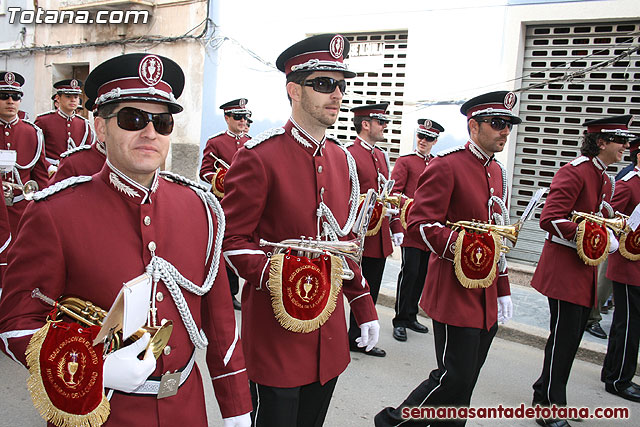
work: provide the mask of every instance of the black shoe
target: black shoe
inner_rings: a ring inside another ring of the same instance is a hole
[[[241,304],[234,295],[233,297],[232,295],[232,300],[234,309],[237,310],[241,310]]]
[[[640,402],[640,390],[639,390],[631,385],[624,389],[619,391],[617,391],[613,384],[607,383],[605,385],[605,390],[610,393],[617,395],[625,399],[636,402]]]
[[[429,330],[427,326],[423,325],[417,321],[414,321],[407,324],[406,327],[416,332],[421,333],[428,333]]]
[[[406,328],[402,326],[397,326],[399,327],[394,327],[393,332],[393,336],[396,340],[401,341],[407,341],[407,337]]]
[[[357,344],[353,343],[350,346],[350,351],[362,353],[366,355],[378,357],[384,357],[386,356],[386,352],[384,350],[377,347],[373,347],[370,351],[366,351],[366,347],[358,347]]]
[[[607,335],[605,331],[601,327],[599,322],[597,322],[590,325],[587,325],[585,330],[595,337],[603,339],[607,339]]]
[[[540,419],[539,417],[537,420],[536,418],[536,423],[541,426],[554,427],[570,427],[570,424],[565,420],[542,419]]]
[[[633,382],[630,382],[631,387],[632,387],[637,390],[640,391],[640,385],[637,384]]]

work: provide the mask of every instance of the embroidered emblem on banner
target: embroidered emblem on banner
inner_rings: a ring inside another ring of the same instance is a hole
[[[621,255],[627,259],[632,261],[636,261],[640,260],[640,226],[636,231],[623,234],[620,239],[619,250]]]
[[[139,76],[143,83],[149,86],[154,86],[158,84],[161,79],[163,75],[163,64],[161,60],[158,56],[154,55],[146,55],[141,61],[139,65],[139,71],[138,69]]]
[[[216,171],[211,183],[212,185],[212,191],[218,198],[222,199],[224,196],[224,181],[226,174],[228,170],[226,168],[220,167]]]
[[[287,253],[272,255],[270,263],[269,289],[275,316],[282,327],[293,332],[307,333],[317,329],[328,320],[335,308],[337,299],[342,286],[342,263],[339,258],[331,255],[324,255],[311,259],[301,256],[295,256]]]
[[[340,59],[343,55],[344,47],[344,40],[342,36],[341,35],[337,35],[332,38],[332,39],[329,46],[331,56],[336,59]]]
[[[609,235],[605,226],[589,221],[582,221],[578,226],[576,233],[576,237],[577,253],[584,263],[591,266],[596,266],[603,262],[608,257],[609,243]]]
[[[494,282],[497,272],[497,265],[500,255],[501,242],[499,236],[491,232],[480,233],[474,232],[468,232],[463,229],[459,233],[455,243],[454,260],[455,274],[462,285],[466,288],[487,288]]]
[[[103,344],[93,346],[92,342],[100,329],[99,325],[85,328],[76,323],[54,322],[50,321],[32,336],[26,351],[26,359],[30,374],[27,383],[34,405],[44,419],[60,427],[98,427],[106,421],[110,412],[110,405],[103,392]]]

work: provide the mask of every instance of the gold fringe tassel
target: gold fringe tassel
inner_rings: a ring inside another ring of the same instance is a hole
[[[607,244],[605,249],[600,257],[596,259],[592,259],[587,256],[584,251],[583,246],[587,221],[583,221],[577,226],[576,236],[576,240],[577,252],[579,256],[583,261],[586,265],[593,266],[597,266],[603,262],[607,258],[609,251],[610,244],[608,232],[606,236],[607,240]]]
[[[48,333],[51,322],[47,322],[43,327],[33,334],[25,352],[27,364],[30,374],[27,380],[27,385],[35,407],[43,419],[50,422],[59,427],[99,427],[106,421],[110,413],[110,404],[103,392],[101,402],[94,410],[89,413],[84,415],[72,414],[61,410],[53,405],[45,389],[42,379],[40,365],[40,350]]]
[[[216,186],[215,183],[217,179],[218,175],[222,169],[219,168],[216,172],[212,180],[211,181],[211,186],[212,184],[211,190],[214,194],[216,196],[221,199],[224,197],[224,191],[219,191]]]
[[[316,318],[307,320],[296,319],[286,312],[283,301],[282,282],[282,275],[283,263],[285,254],[276,254],[271,257],[269,277],[269,289],[271,294],[272,306],[276,318],[283,328],[298,333],[308,333],[317,329],[327,321],[335,309],[338,296],[342,286],[342,261],[337,257],[331,255],[331,279],[329,299],[326,306]]]
[[[456,240],[454,261],[455,273],[462,286],[469,289],[486,288],[492,285],[497,273],[497,264],[500,256],[502,243],[499,236],[491,232],[492,237],[494,241],[494,257],[492,267],[489,273],[485,278],[479,279],[471,279],[466,276],[462,268],[462,253],[465,230],[461,230]]]
[[[407,222],[408,207],[412,204],[413,200],[414,199],[408,199],[403,205],[400,212],[400,219],[402,227],[406,230],[408,225]]]
[[[629,235],[627,234],[623,234],[620,239],[619,244],[619,250],[621,255],[627,259],[631,261],[636,261],[640,260],[640,254],[634,254],[628,251],[625,245],[626,243],[626,239],[627,239]]]
[[[370,236],[376,235],[379,231],[381,227],[384,218],[386,214],[386,208],[383,204],[380,217],[376,225],[373,229],[369,230],[365,233],[365,236],[369,237]]]

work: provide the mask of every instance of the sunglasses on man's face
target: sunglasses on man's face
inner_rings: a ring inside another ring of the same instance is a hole
[[[152,122],[155,130],[158,134],[164,135],[168,135],[172,132],[174,124],[172,113],[150,113],[146,111],[131,107],[124,107],[116,113],[104,117],[105,119],[117,117],[117,124],[121,129],[131,131],[136,131],[144,129],[150,121]]]
[[[619,144],[626,144],[629,140],[628,138],[623,136],[617,135],[606,135],[604,139],[609,142],[613,142]]]
[[[333,78],[329,77],[317,77],[312,79],[303,81],[302,85],[312,87],[314,91],[321,93],[332,93],[338,88],[343,95],[346,90],[346,80],[337,80]]]
[[[228,114],[228,116],[233,118],[234,120],[239,121],[245,119],[243,120],[247,120],[248,116],[245,114],[239,114],[241,113],[235,114]]]
[[[500,131],[506,128],[505,127],[511,130],[513,126],[513,123],[507,120],[501,118],[495,117],[491,117],[493,118],[481,119],[474,119],[478,122],[490,123],[490,125],[494,130],[499,131]]]
[[[428,142],[432,142],[436,140],[437,139],[436,137],[428,136],[421,134],[419,134],[419,139],[422,139]]]
[[[0,93],[0,100],[8,100],[10,97],[13,101],[17,101],[21,100],[22,96],[22,94],[16,93]]]

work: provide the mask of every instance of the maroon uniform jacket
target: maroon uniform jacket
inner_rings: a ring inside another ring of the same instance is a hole
[[[615,191],[611,203],[613,209],[627,215],[631,215],[636,206],[640,203],[640,170],[637,166],[621,179],[615,183]],[[632,261],[622,256],[618,250],[609,256],[608,268],[606,276],[610,279],[617,282],[634,286],[640,286],[640,262],[636,261]]]
[[[0,205],[0,290],[2,287],[2,278],[6,265],[7,254],[8,248],[12,238],[11,233],[8,217],[7,210],[4,202],[1,202]],[[2,185],[2,179],[0,175],[0,189]]]
[[[488,202],[492,195],[506,200],[506,178],[503,168],[493,157],[488,157],[472,142],[441,153],[431,161],[420,178],[414,198],[414,204],[409,219],[408,232],[416,238],[421,238],[431,252],[427,276],[420,305],[432,319],[452,326],[489,329],[497,322],[497,297],[511,294],[507,273],[499,271],[493,284],[486,288],[469,289],[462,286],[456,277],[453,263],[456,237],[459,235],[446,225],[447,221],[476,220],[487,221],[489,217]],[[495,201],[492,205],[492,213],[503,214]]]
[[[106,157],[106,153],[104,143],[97,141],[90,145],[84,145],[68,151],[61,154],[58,169],[49,181],[49,185],[63,180],[69,177],[85,175],[90,176],[100,171],[105,163]]]
[[[346,152],[338,143],[325,138],[320,144],[290,120],[283,128],[272,129],[256,137],[239,150],[226,177],[226,192],[222,202],[227,220],[227,230],[224,245],[224,254],[228,264],[246,281],[242,291],[242,336],[249,378],[256,383],[277,387],[296,387],[319,381],[324,384],[344,371],[350,360],[342,291],[338,297],[335,309],[330,317],[320,328],[308,333],[295,333],[283,328],[275,318],[267,285],[270,264],[267,255],[273,249],[259,246],[259,239],[276,242],[291,238],[298,239],[302,236],[317,236],[317,212],[321,199],[331,209],[340,227],[344,227],[348,216],[351,187]],[[349,262],[355,274],[354,280],[343,282],[342,290],[347,298],[359,324],[378,319],[367,285],[355,263]]]
[[[41,130],[31,122],[22,120],[17,117],[9,123],[2,121],[0,123],[4,128],[0,138],[0,149],[17,151],[17,164],[13,172],[3,174],[2,178],[4,182],[10,182],[23,184],[30,180],[34,180],[40,189],[46,187],[48,183],[47,167],[44,156],[44,146]],[[18,224],[27,204],[21,191],[16,190],[13,206],[7,207],[12,236],[16,237]]]
[[[573,211],[596,213],[600,211],[602,202],[611,200],[612,182],[606,173],[606,165],[596,157],[580,156],[559,169],[554,177],[540,217],[540,227],[548,233],[539,262],[530,285],[549,298],[561,300],[591,308],[596,302],[597,267],[586,265],[580,258],[576,249],[575,239],[577,224],[569,220]]]
[[[234,155],[238,149],[242,147],[250,138],[246,135],[236,135],[227,130],[214,135],[208,139],[203,152],[202,162],[199,175],[201,179],[210,184],[219,165],[219,164],[214,165],[216,160],[213,155],[230,165]]]
[[[211,263],[219,261],[208,250],[208,210],[195,192],[184,186],[156,176],[150,191],[127,178],[107,162],[101,171],[84,182],[57,192],[52,187],[38,194],[51,194],[43,200],[29,203],[14,246],[10,251],[0,309],[0,348],[16,361],[25,364],[25,349],[32,334],[43,325],[51,307],[31,297],[32,288],[38,287],[47,296],[57,299],[64,295],[80,296],[105,309],[111,306],[123,283],[142,274],[151,260],[151,247],[155,247],[155,254],[169,262],[185,277],[200,287],[204,283]],[[241,415],[251,410],[248,382],[234,316],[223,262],[221,255],[218,273],[211,289],[201,297],[181,288],[182,293],[197,327],[204,331],[209,342],[206,352],[207,362],[223,417]],[[207,426],[203,388],[198,368],[194,370],[175,396],[159,399],[153,395],[133,395],[115,392],[111,400],[111,413],[105,426],[129,426],[133,423],[148,426]],[[163,353],[158,359],[154,377],[184,368],[192,356],[194,348],[176,305],[164,282],[160,280],[155,296],[158,320],[167,319],[173,320],[173,332]],[[218,231],[216,216],[212,211],[214,229]],[[74,220],[69,222],[69,211],[74,213]],[[34,260],[36,267],[24,259]]]
[[[85,145],[91,145],[95,139],[95,135],[89,124],[89,121],[83,117],[75,114],[70,116],[59,110],[53,110],[36,116],[35,124],[41,128],[44,134],[45,148],[46,152],[45,155],[48,163],[57,166],[60,159],[61,154],[74,148]]]
[[[389,161],[384,152],[378,148],[357,137],[354,143],[347,148],[356,161],[358,175],[360,186],[360,193],[365,194],[369,189],[373,189],[380,195],[381,189],[379,185],[378,174],[383,175],[385,179],[389,179]],[[385,258],[393,252],[390,230],[390,224],[389,217],[385,216],[380,229],[375,235],[366,237],[365,244],[364,256],[374,258]],[[398,220],[393,232],[402,232],[402,227]]]
[[[413,198],[418,185],[418,181],[426,166],[433,157],[430,154],[425,156],[416,151],[414,152],[400,156],[396,161],[391,174],[391,179],[395,180],[393,190],[393,194],[403,194],[409,198]],[[428,251],[422,239],[417,239],[411,234],[404,231],[404,238],[401,247],[411,247],[423,250]],[[392,225],[396,222],[400,221],[399,218],[392,218]]]

